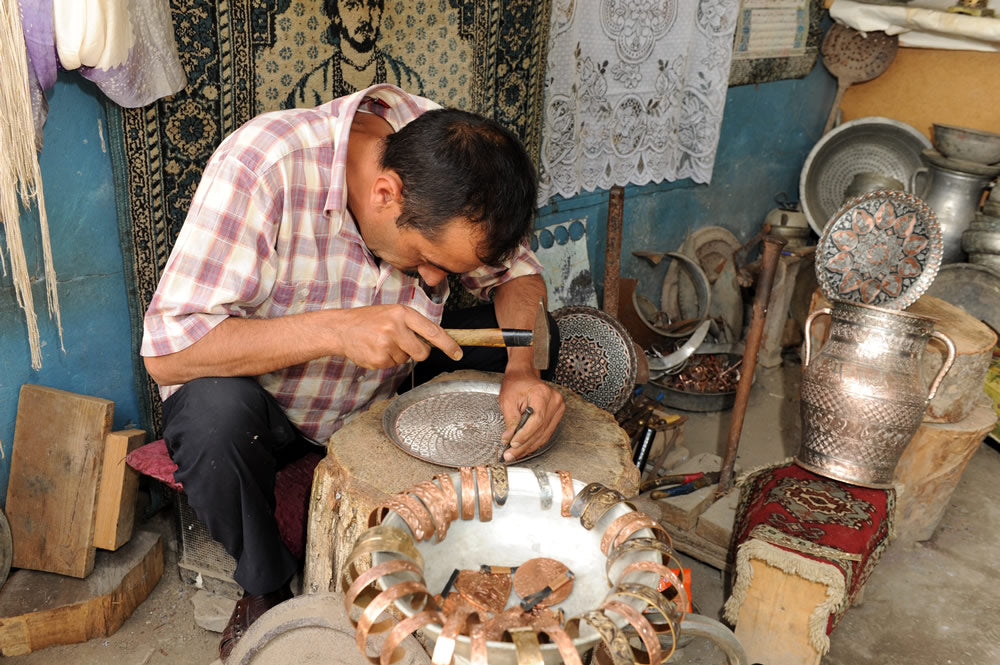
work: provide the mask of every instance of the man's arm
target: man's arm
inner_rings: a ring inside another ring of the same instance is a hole
[[[421,337],[456,359],[461,357],[461,349],[439,326],[411,308],[403,305],[379,305],[347,309],[330,309],[269,319],[227,318],[193,344],[178,352],[143,358],[147,371],[159,385],[173,385],[208,376],[255,376],[327,356],[343,356],[360,366],[368,368],[385,368],[403,364],[412,357],[418,361],[426,358],[430,350]]]
[[[502,436],[502,441],[511,443],[511,450],[504,454],[508,462],[534,451],[550,439],[562,417],[565,407],[562,396],[559,392],[541,380],[539,370],[532,365],[533,351],[530,347],[510,347],[508,351],[508,360],[500,396],[501,409],[508,427]],[[494,296],[494,305],[498,322],[501,327],[528,329],[533,328],[538,302],[546,299],[546,289],[544,279],[538,274],[521,276],[497,286]],[[522,411],[528,406],[532,407],[534,413],[519,432],[516,440],[511,441],[511,436]]]

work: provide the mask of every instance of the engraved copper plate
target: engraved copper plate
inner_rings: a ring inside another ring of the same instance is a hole
[[[594,405],[614,413],[622,407],[633,392],[637,375],[638,361],[634,342],[623,326],[614,318],[596,308],[580,306],[558,308],[553,314],[559,328],[560,350],[553,381],[572,390]]]
[[[512,581],[510,573],[491,573],[474,570],[461,570],[456,579],[454,587],[463,600],[477,608],[495,614],[503,612],[512,588]]]
[[[487,465],[496,463],[504,448],[499,439],[506,428],[498,401],[500,381],[441,381],[424,384],[394,398],[383,414],[383,428],[390,440],[405,452],[430,463],[448,467]],[[558,437],[558,430],[550,441],[532,453],[521,458],[512,464],[536,457],[550,448]]]
[[[829,300],[844,300],[891,309],[904,309],[917,300],[932,283],[941,265],[943,246],[939,225],[933,213],[925,203],[913,195],[895,191],[882,191],[863,195],[849,201],[839,210],[825,227],[817,248],[815,266],[819,285]]]
[[[568,597],[573,587],[573,580],[565,580],[569,568],[561,562],[547,557],[537,557],[527,561],[519,566],[513,577],[514,589],[518,596],[523,599],[548,587],[552,588],[561,583],[555,590],[535,607],[542,608],[558,604]]]

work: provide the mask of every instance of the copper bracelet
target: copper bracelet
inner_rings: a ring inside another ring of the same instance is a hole
[[[610,574],[611,569],[616,562],[623,556],[628,553],[642,550],[652,550],[660,552],[665,557],[674,557],[673,551],[659,540],[652,538],[633,538],[624,542],[618,547],[613,549],[608,555],[606,563],[606,576],[609,586],[612,585]]]
[[[384,505],[400,516],[410,529],[417,542],[430,538],[434,531],[434,523],[433,518],[429,510],[415,497],[405,493],[398,493],[389,498]]]
[[[517,661],[517,665],[544,665],[544,661],[541,650],[537,634],[533,628],[529,627],[516,627],[508,630],[507,632],[511,637],[511,641],[514,643]]]
[[[644,528],[650,529],[654,538],[660,541],[668,547],[672,548],[672,540],[666,529],[658,522],[647,515],[643,514],[644,517],[648,519],[648,523],[636,523],[628,524],[617,534],[611,547],[612,549],[619,546],[625,541],[638,531]]]
[[[561,498],[561,515],[564,517],[571,517],[570,509],[574,496],[573,485],[570,473],[567,471],[556,471],[560,479],[562,497]]]
[[[359,537],[347,558],[343,570],[345,576],[349,576],[352,581],[358,575],[351,573],[352,565],[363,556],[372,554],[376,552],[388,552],[405,556],[412,561],[422,570],[424,565],[422,556],[416,548],[412,536],[400,529],[385,525],[380,525],[367,530]]]
[[[488,467],[491,479],[492,500],[499,506],[503,506],[506,502],[509,494],[509,482],[507,469],[506,465],[500,464],[495,464]]]
[[[592,530],[599,520],[605,515],[616,505],[624,500],[624,495],[616,490],[605,488],[592,497],[584,508],[580,518],[580,523],[586,530]],[[630,508],[634,510],[634,506],[628,504]]]
[[[470,643],[470,665],[488,665],[488,650],[485,635],[485,623],[477,623],[471,627],[469,631]]]
[[[606,647],[614,665],[634,665],[631,647],[627,638],[623,631],[619,630],[615,623],[602,612],[595,610],[591,610],[571,619],[570,622],[577,622],[582,619],[592,626],[599,634]]]
[[[418,581],[423,581],[422,570],[416,566],[413,562],[402,559],[394,559],[375,566],[365,571],[352,580],[344,595],[345,612],[349,614],[354,604],[361,592],[380,577],[406,571],[416,573]]]
[[[614,612],[624,617],[629,624],[635,629],[647,651],[648,657],[648,665],[659,665],[663,662],[662,651],[658,636],[651,624],[640,612],[630,605],[614,599],[608,599],[602,604],[601,609]]]
[[[605,529],[600,542],[600,550],[605,556],[609,553],[612,543],[625,526],[633,522],[651,519],[642,513],[635,511],[630,511],[618,517]]]
[[[688,611],[688,604],[687,591],[682,580],[667,565],[649,561],[637,561],[629,564],[623,571],[618,581],[623,583],[631,572],[639,571],[655,573],[662,578],[666,578],[669,583],[677,590],[677,596],[672,600],[681,616]]]
[[[441,542],[447,534],[450,522],[448,518],[449,511],[446,498],[442,489],[432,481],[424,481],[410,488],[407,492],[417,497],[424,505],[431,515],[434,522],[436,542]]]
[[[554,622],[543,624],[536,627],[539,633],[544,632],[558,648],[560,656],[564,665],[583,665],[580,656],[572,640],[567,633],[559,623]]]
[[[538,469],[532,469],[538,483],[539,487],[541,510],[544,511],[548,510],[552,504],[553,495],[549,479],[548,473]]]
[[[407,653],[404,649],[395,659],[393,656],[400,643],[407,637],[417,630],[434,623],[444,624],[444,617],[438,610],[425,610],[401,621],[390,631],[383,644],[380,655],[380,665],[392,665],[400,660]]]
[[[600,491],[606,488],[601,483],[593,482],[588,484],[579,492],[575,496],[569,510],[571,516],[576,517],[580,517],[587,505]]]
[[[489,522],[492,518],[492,499],[490,485],[490,480],[488,470],[483,466],[475,466],[475,470],[477,481],[478,502],[479,510],[479,518],[481,522]]]
[[[538,608],[529,612],[525,612],[517,604],[510,608],[498,613],[486,622],[486,640],[497,641],[501,640],[505,632],[513,628],[524,627],[535,628],[541,624],[560,623],[559,614],[547,608]]]
[[[646,585],[634,583],[621,583],[613,588],[606,598],[611,600],[616,596],[624,596],[641,600],[654,609],[673,626],[676,615],[672,603],[658,591]]]
[[[454,483],[450,475],[446,473],[442,473],[433,475],[434,480],[438,481],[446,499],[449,520],[454,521],[459,518],[458,495],[455,488]]]
[[[475,514],[476,488],[475,490],[475,472],[472,467],[460,467],[461,493],[461,518],[464,520],[470,520],[474,518]]]
[[[435,643],[431,659],[432,665],[449,665],[452,661],[458,636],[462,634],[466,628],[469,619],[474,615],[482,625],[487,621],[487,616],[471,605],[461,603],[451,614],[447,615],[441,631]]]
[[[359,620],[355,625],[356,631],[356,643],[360,652],[371,660],[375,660],[370,656],[368,656],[366,646],[368,634],[377,618],[396,600],[408,595],[419,594],[431,599],[423,582],[410,581],[397,584],[383,591],[366,607]],[[395,621],[391,616],[388,621]]]

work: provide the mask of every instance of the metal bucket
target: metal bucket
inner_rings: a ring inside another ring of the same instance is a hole
[[[928,317],[845,301],[834,301],[833,307],[816,310],[806,321],[801,395],[802,441],[795,460],[799,465],[818,474],[860,486],[879,488],[890,487],[897,462],[919,426],[927,406],[955,359],[955,346],[946,335],[933,329],[934,320]],[[920,361],[928,340],[933,337],[946,345],[948,353],[944,363],[928,389],[921,382]],[[810,357],[810,326],[818,316],[828,314],[832,318],[828,340],[814,359]]]

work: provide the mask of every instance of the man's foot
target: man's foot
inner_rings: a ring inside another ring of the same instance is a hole
[[[292,597],[289,585],[287,584],[279,590],[262,595],[258,595],[245,593],[243,597],[237,601],[232,614],[223,632],[219,647],[220,659],[225,662],[238,641],[244,636],[251,625],[261,616],[271,608]]]

